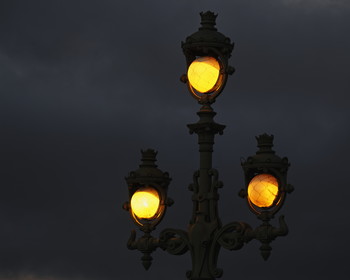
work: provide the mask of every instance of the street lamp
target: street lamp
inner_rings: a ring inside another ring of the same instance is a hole
[[[205,13],[201,13],[201,26],[198,31],[186,38],[185,42],[182,42],[182,48],[186,58],[187,68],[188,69],[187,74],[182,75],[181,80],[182,81],[187,84],[189,90],[193,97],[198,100],[200,104],[211,104],[215,102],[215,98],[221,93],[225,86],[228,75],[233,74],[234,68],[228,65],[228,60],[231,55],[234,45],[228,37],[217,31],[215,27],[216,15],[209,11]]]
[[[288,159],[277,156],[272,149],[274,136],[266,134],[256,137],[259,149],[255,155],[249,157],[241,162],[245,177],[245,187],[238,194],[246,200],[249,208],[263,223],[255,229],[243,222],[232,222],[223,226],[218,214],[218,202],[219,198],[218,189],[224,185],[219,179],[217,170],[212,168],[212,156],[215,134],[222,134],[225,126],[214,122],[215,113],[211,106],[224,88],[228,77],[235,70],[227,63],[234,47],[229,38],[218,32],[215,26],[216,15],[209,11],[201,14],[201,26],[198,31],[186,38],[182,45],[187,64],[187,73],[181,76],[181,81],[186,83],[191,95],[202,105],[198,113],[199,119],[197,123],[187,125],[191,134],[196,133],[198,137],[200,160],[200,166],[193,176],[193,182],[188,189],[192,191],[193,211],[189,226],[187,231],[179,229],[164,229],[160,234],[159,238],[153,237],[151,233],[163,218],[167,207],[172,205],[173,201],[167,197],[167,189],[171,180],[167,172],[162,172],[155,164],[157,152],[150,149],[142,151],[142,162],[139,169],[130,173],[126,180],[129,191],[129,200],[123,204],[123,208],[130,212],[131,218],[145,235],[137,239],[135,230],[133,230],[127,244],[129,249],[136,249],[144,253],[141,259],[145,268],[149,269],[152,262],[151,253],[158,247],[174,255],[181,255],[190,250],[192,261],[192,270],[188,271],[186,275],[191,280],[212,280],[222,276],[223,271],[216,266],[219,252],[222,247],[229,250],[238,250],[254,238],[261,242],[260,252],[265,260],[269,257],[271,250],[270,244],[276,237],[286,235],[289,231],[282,215],[279,219],[279,227],[271,226],[270,221],[283,205],[287,193],[293,192],[293,187],[287,183],[287,172],[289,165]]]

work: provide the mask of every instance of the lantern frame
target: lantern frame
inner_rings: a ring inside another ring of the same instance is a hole
[[[192,96],[201,104],[211,104],[215,102],[215,100],[223,90],[226,84],[228,75],[233,74],[234,68],[228,65],[228,60],[234,47],[234,43],[231,43],[230,39],[215,29],[217,15],[209,11],[204,13],[200,13],[201,17],[201,26],[198,31],[187,37],[184,43],[182,41],[182,46],[183,52],[186,58],[186,73],[181,76],[181,81],[187,84],[187,86]],[[187,70],[193,61],[200,57],[204,57],[206,56],[212,57],[218,61],[220,66],[220,72],[218,80],[215,86],[210,91],[203,93],[198,92],[190,83],[187,76]]]
[[[173,200],[167,196],[168,186],[171,180],[169,176],[168,172],[164,172],[157,168],[155,164],[157,152],[151,148],[146,150],[141,150],[142,156],[140,167],[138,170],[130,172],[129,176],[125,177],[128,186],[129,200],[123,204],[123,208],[129,212],[134,223],[143,231],[151,231],[155,229],[156,225],[158,225],[164,216],[167,208],[173,204]],[[131,200],[135,192],[143,188],[153,188],[159,194],[159,207],[153,218],[139,218],[133,211],[131,205]]]
[[[265,133],[256,137],[259,149],[254,156],[249,156],[246,160],[242,159],[241,162],[245,177],[245,188],[238,192],[240,196],[246,199],[249,208],[258,218],[265,219],[271,219],[280,210],[284,203],[286,198],[286,193],[293,191],[293,187],[287,183],[287,172],[290,165],[286,156],[282,158],[275,154],[275,151],[272,150],[274,136]],[[261,174],[267,174],[275,177],[278,183],[278,193],[274,203],[268,207],[260,207],[254,204],[250,199],[248,195],[248,188],[249,184],[254,177]]]

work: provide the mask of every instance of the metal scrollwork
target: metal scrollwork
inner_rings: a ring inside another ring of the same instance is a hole
[[[250,235],[252,229],[248,224],[241,222],[233,222],[226,225],[219,230],[214,238],[223,248],[230,250],[237,250],[243,247],[244,243],[248,242],[252,239]]]
[[[212,190],[215,189],[222,188],[223,186],[223,182],[218,179],[219,176],[218,171],[219,170],[214,169],[210,169],[209,171],[209,175],[213,176],[212,182],[211,187],[212,185]]]
[[[181,255],[187,252],[189,248],[189,241],[187,232],[183,231],[184,230],[170,229],[166,229],[161,232],[159,240],[161,248],[171,254],[176,255]]]
[[[198,181],[199,177],[199,170],[198,170],[194,172],[193,177],[193,184],[192,182],[189,186],[189,190],[193,192],[195,194],[197,194],[199,190],[199,185]],[[198,206],[198,201],[194,200],[193,201],[193,205],[192,216],[190,222],[190,224],[193,224],[195,221],[196,213]]]

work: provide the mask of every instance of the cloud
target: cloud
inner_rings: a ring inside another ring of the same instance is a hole
[[[70,278],[65,277],[63,278],[55,276],[56,277],[48,276],[42,276],[31,274],[18,274],[20,275],[4,276],[0,276],[0,280],[85,280],[88,278],[74,277],[73,278],[69,277]]]
[[[314,9],[315,8],[339,8],[350,7],[350,2],[346,0],[283,0],[282,2],[286,5],[308,8]]]
[[[72,1],[68,4],[61,1],[11,1],[5,2],[0,11],[0,72],[1,82],[0,107],[1,174],[0,219],[2,223],[0,251],[0,280],[69,280],[154,279],[171,274],[171,279],[183,279],[185,271],[190,265],[190,255],[174,260],[159,250],[154,253],[154,264],[146,275],[140,262],[141,253],[128,251],[125,244],[133,223],[120,206],[128,198],[124,177],[128,172],[137,168],[140,160],[140,148],[152,147],[159,151],[159,168],[170,173],[173,180],[168,193],[176,201],[158,230],[169,226],[183,228],[190,216],[191,195],[186,189],[198,164],[196,137],[188,134],[186,124],[196,122],[199,107],[178,78],[185,70],[185,60],[179,43],[199,27],[199,12],[207,10],[201,1],[175,1],[172,5],[163,1],[151,1],[146,3],[107,1]],[[344,231],[349,228],[347,214],[339,208],[350,193],[345,187],[337,199],[329,200],[330,186],[335,189],[347,180],[346,152],[350,137],[347,122],[350,117],[348,71],[350,63],[349,48],[349,1],[311,0],[245,1],[212,1],[210,9],[218,13],[218,30],[231,38],[236,44],[230,64],[238,70],[229,80],[223,93],[214,105],[217,122],[227,125],[224,136],[216,138],[213,167],[218,168],[225,186],[220,192],[220,204],[223,223],[236,217],[250,223],[249,211],[236,195],[243,180],[238,158],[256,152],[254,135],[266,132],[275,134],[277,154],[291,158],[290,181],[297,188],[284,208],[291,213],[286,216],[292,234],[273,244],[273,257],[263,265],[255,243],[239,253],[240,265],[230,271],[232,255],[221,257],[226,275],[246,276],[248,270],[252,279],[275,271],[276,279],[283,271],[285,263],[292,263],[297,268],[285,280],[299,278],[313,279],[316,273],[325,279],[346,273],[344,246],[336,229],[322,230],[322,219],[331,221]],[[333,247],[323,255],[318,255],[322,241],[331,239]],[[325,201],[328,207],[317,217],[316,211],[323,211],[319,203]],[[339,209],[337,216],[327,209]],[[238,208],[229,211],[227,205]],[[257,268],[249,271],[249,265]]]

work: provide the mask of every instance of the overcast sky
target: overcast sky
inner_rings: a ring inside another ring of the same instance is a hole
[[[141,147],[158,149],[158,167],[173,177],[168,194],[176,201],[153,235],[168,227],[186,229],[191,215],[191,193],[186,189],[198,164],[197,136],[189,134],[186,124],[196,122],[199,106],[178,78],[187,70],[180,43],[200,27],[200,12],[210,10],[218,14],[216,28],[236,43],[230,62],[236,71],[213,107],[217,113],[216,121],[227,126],[223,136],[216,136],[213,160],[225,187],[220,190],[220,214],[223,222],[244,221],[255,227],[260,224],[237,193],[243,186],[243,174],[239,160],[256,152],[255,136],[265,132],[275,135],[275,149],[280,156],[286,156],[290,159],[289,181],[295,188],[280,213],[285,215],[290,231],[289,236],[276,239],[269,261],[264,262],[260,255],[258,241],[252,241],[239,251],[221,251],[218,266],[224,270],[223,279],[349,279],[349,246],[348,234],[350,227],[348,204],[350,195],[349,168],[350,122],[350,0],[321,0],[141,1],[93,0],[69,1],[29,1],[1,0],[0,6],[0,280],[69,280],[186,279],[185,272],[191,268],[190,255],[173,256],[159,249],[153,255],[154,260],[149,272],[142,268],[140,252],[127,250],[126,243],[131,229],[135,228],[128,214],[121,207],[128,197],[124,176],[139,167]]]

